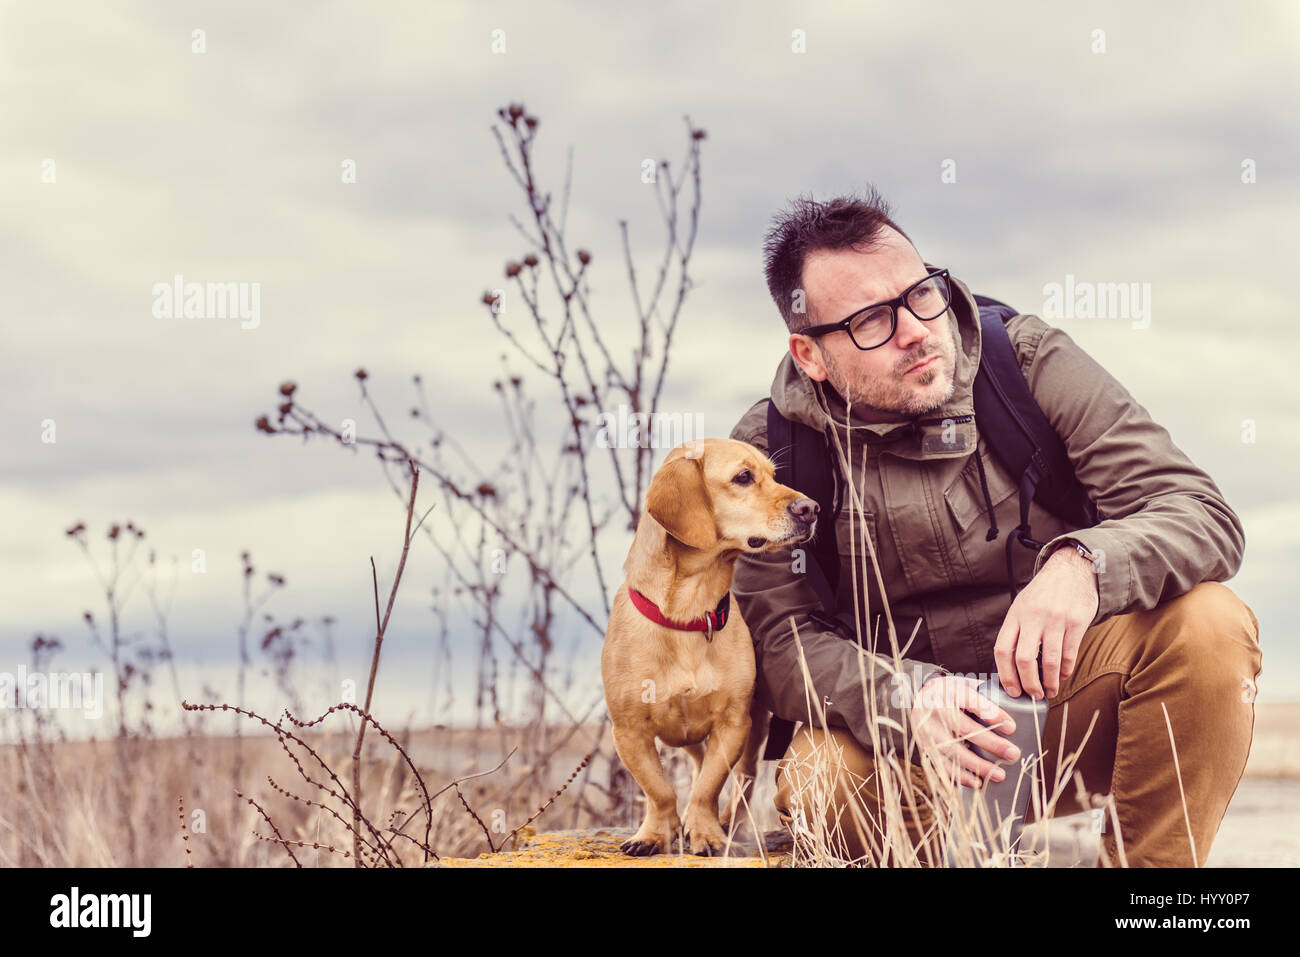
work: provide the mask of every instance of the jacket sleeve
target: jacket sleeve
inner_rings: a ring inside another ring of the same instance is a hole
[[[1028,341],[1026,375],[1031,391],[1064,443],[1077,475],[1096,503],[1103,520],[1095,527],[1068,532],[1047,542],[1035,560],[1034,575],[1058,546],[1076,539],[1092,553],[1098,578],[1099,606],[1093,625],[1117,614],[1153,609],[1162,602],[1185,593],[1202,581],[1230,579],[1240,568],[1245,544],[1243,525],[1211,478],[1176,446],[1169,435],[1115,378],[1076,344],[1067,333],[1032,315],[1010,320],[1021,324]]]
[[[758,555],[742,554],[736,563],[731,591],[753,639],[757,669],[756,694],[761,705],[781,718],[818,727],[831,726],[847,729],[863,748],[905,754],[903,728],[907,726],[906,707],[919,684],[943,668],[933,663],[903,659],[900,673],[889,656],[872,654],[855,643],[817,625],[809,616],[821,606],[814,589],[796,569],[792,548]],[[731,433],[731,438],[751,443],[766,454],[766,401],[753,407]]]

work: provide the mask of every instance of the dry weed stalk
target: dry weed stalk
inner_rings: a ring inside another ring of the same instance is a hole
[[[373,556],[370,560],[374,593],[376,624],[376,633],[368,679],[364,710],[358,712],[368,718],[371,707],[375,681],[380,660],[383,638],[389,623],[394,603],[408,556],[413,532],[411,526],[419,480],[419,468],[408,459],[407,466],[411,477],[402,550],[382,620],[380,616],[377,574]],[[356,743],[353,754],[354,832],[355,838],[354,849],[359,865],[360,855],[360,843],[359,830],[355,825],[359,823],[361,799],[361,759],[367,720],[362,720],[359,725]],[[433,819],[430,813],[426,837],[426,850]],[[416,526],[416,531],[432,509],[432,505]],[[385,733],[386,737],[406,756],[404,751]],[[423,789],[423,781],[417,776]]]
[[[380,615],[377,570],[372,556],[370,560],[375,602],[376,629],[364,708],[346,702],[333,705],[317,718],[302,721],[285,708],[284,719],[300,732],[318,726],[336,712],[347,711],[361,719],[352,757],[352,788],[349,792],[321,754],[281,722],[273,723],[255,712],[237,705],[193,705],[183,701],[184,710],[230,710],[238,717],[256,720],[273,731],[304,781],[342,802],[351,810],[351,822],[347,827],[353,838],[352,858],[355,866],[406,866],[389,838],[399,836],[415,844],[423,853],[423,861],[438,857],[430,845],[433,822],[432,798],[420,771],[404,746],[370,714],[384,636],[387,630],[413,538],[432,508],[412,527],[419,482],[419,467],[408,459],[410,482],[402,549],[385,610]],[[423,842],[406,834],[389,824],[387,836],[363,813],[361,773],[365,730],[370,725],[394,749],[409,770],[420,791],[425,815],[425,833]],[[267,811],[254,799],[237,790],[235,795],[256,809],[274,833],[273,839],[254,832],[259,839],[271,840],[283,847],[296,866],[303,866],[293,851],[294,844],[285,838]],[[338,790],[310,777],[288,742],[299,746],[324,770]],[[279,786],[268,776],[268,784],[279,794],[305,806],[321,808],[342,824],[347,822],[336,810]],[[461,793],[458,780],[450,784],[469,813],[482,825],[482,821]],[[542,812],[569,785],[567,781],[529,821]],[[498,850],[484,825],[491,851]],[[585,767],[591,756],[590,752],[578,768]],[[505,840],[519,832],[517,827]],[[333,851],[333,846],[323,845],[326,850]],[[322,848],[317,841],[312,848]]]
[[[192,853],[189,844],[189,830],[186,824],[184,812],[184,801],[183,796],[178,796],[178,815],[184,847],[186,855],[186,868],[193,868]]]
[[[569,242],[566,226],[570,184],[567,172],[562,196],[554,200],[538,177],[536,142],[539,121],[516,103],[500,110],[492,131],[507,170],[522,194],[527,214],[510,218],[528,250],[505,264],[506,288],[485,291],[481,301],[488,321],[514,355],[556,390],[559,439],[549,450],[539,438],[536,404],[503,354],[504,373],[492,386],[501,399],[509,445],[495,468],[483,469],[454,437],[435,423],[420,375],[412,376],[418,397],[409,417],[428,429],[428,449],[395,434],[371,397],[365,368],[354,375],[377,430],[372,436],[343,431],[302,405],[295,382],[281,384],[278,416],[263,415],[255,425],[265,434],[329,439],[352,451],[372,448],[395,495],[402,495],[391,466],[412,462],[435,481],[445,519],[423,531],[446,565],[451,590],[435,589],[440,619],[447,600],[464,599],[478,629],[479,661],[475,705],[476,731],[502,726],[497,651],[502,644],[523,670],[529,697],[525,741],[526,786],[541,789],[556,753],[575,736],[594,749],[606,735],[607,714],[593,735],[587,719],[604,706],[603,693],[594,694],[588,705],[573,709],[566,693],[574,683],[572,658],[561,682],[554,662],[555,636],[561,625],[573,622],[588,636],[603,636],[610,598],[601,555],[601,534],[619,518],[634,531],[656,453],[647,424],[658,411],[675,333],[693,282],[689,271],[699,224],[703,132],[686,120],[687,148],[679,173],[664,159],[654,169],[653,185],[666,229],[657,271],[648,289],[637,274],[627,221],[619,221],[623,258],[634,314],[629,363],[615,360],[630,344],[610,340],[611,320],[599,321],[590,289],[593,255]],[[593,416],[623,406],[644,425],[631,442],[597,443]],[[598,813],[585,799],[592,765],[589,761],[578,789],[574,815]],[[567,583],[582,562],[597,586],[580,594]],[[520,609],[521,621],[514,627],[503,621],[508,606]],[[617,778],[617,756],[606,750],[611,782]],[[622,790],[610,787],[604,793],[617,803]],[[506,579],[506,565],[524,572]],[[635,812],[620,804],[617,815]]]

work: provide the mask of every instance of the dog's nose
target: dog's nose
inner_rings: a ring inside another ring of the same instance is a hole
[[[818,518],[819,506],[815,500],[805,497],[797,499],[788,506],[788,510],[796,519],[805,524],[810,524]]]

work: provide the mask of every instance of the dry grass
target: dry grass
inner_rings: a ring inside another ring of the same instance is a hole
[[[309,793],[277,738],[268,734],[236,738],[227,735],[10,745],[0,748],[0,866],[187,866],[254,866],[293,866],[295,862],[254,807],[232,801],[236,750],[242,751],[240,788],[265,808],[303,866],[352,866],[351,817],[286,797],[280,789],[296,788],[305,798]],[[493,844],[507,851],[516,843],[506,835],[526,822],[584,758],[575,746],[557,752],[554,775],[547,780],[509,762],[488,776],[462,779],[500,761],[487,757],[504,748],[517,751],[530,735],[530,729],[486,731],[423,731],[396,735],[433,793],[461,778],[460,793],[487,827]],[[400,755],[382,742],[368,741],[362,763],[365,815],[386,838],[385,848],[397,866],[417,866],[425,862],[421,848],[412,841],[392,837],[386,830],[409,818],[419,826],[408,828],[418,841],[424,842],[423,796],[414,774]],[[490,851],[487,834],[449,790],[431,801],[430,844],[440,856],[471,857]],[[575,814],[576,795],[567,792],[533,823],[538,827],[586,827],[605,823],[609,808],[593,784],[587,797],[596,804]],[[328,762],[342,781],[350,781],[355,731],[343,730],[334,733],[304,732],[301,737]],[[185,834],[177,826],[177,797],[183,797]],[[310,799],[340,809],[343,805],[315,793]],[[328,780],[327,774],[304,764],[313,778]],[[120,823],[129,816],[134,838]],[[493,830],[497,821],[509,823],[505,830]]]
[[[1014,855],[1019,866],[1047,866],[1051,860],[1047,846],[1010,845],[1010,818],[992,819],[982,802],[963,802],[963,790],[945,769],[946,763],[932,748],[918,748],[925,789],[916,787],[910,773],[895,753],[874,763],[875,782],[851,781],[849,787],[871,787],[880,797],[878,814],[865,814],[858,801],[837,800],[848,811],[848,818],[832,814],[835,798],[832,770],[841,762],[828,738],[825,744],[814,748],[808,762],[790,766],[793,799],[802,813],[796,812],[794,864],[800,866],[933,867],[943,862],[962,867],[1006,866]],[[1072,770],[1079,754],[1076,750],[1058,762],[1056,779],[1051,782],[1031,773],[1032,762],[1022,762],[1018,777],[1019,786],[1031,789],[1029,799],[1040,820],[1051,816],[1067,788],[1082,786]],[[843,857],[850,828],[866,846],[865,855],[850,860]],[[874,711],[873,662],[863,664],[865,695]],[[887,753],[877,725],[873,725],[871,751],[874,756]],[[825,726],[825,715],[818,703],[810,700],[811,724]],[[914,837],[914,807],[919,809],[930,825]],[[904,739],[911,748],[911,729],[904,729]],[[805,666],[805,683],[813,684]],[[895,657],[896,670],[902,663]]]
[[[0,746],[0,866],[186,866],[187,856],[194,866],[294,866],[284,848],[252,836],[254,831],[270,834],[257,812],[246,804],[232,805],[235,740],[230,734],[202,734],[187,738],[136,739],[123,748],[116,741],[27,743]],[[351,851],[349,830],[326,812],[282,797],[269,786],[268,777],[282,785],[294,777],[293,766],[273,736],[244,736],[242,789],[268,808],[286,839]],[[459,777],[493,767],[513,749],[518,755],[540,728],[418,730],[397,735],[434,792]],[[535,811],[583,759],[585,743],[601,730],[590,724],[582,737],[557,751],[551,772],[541,780],[510,760],[498,772],[461,784],[462,793],[489,827],[500,817],[513,829]],[[606,730],[594,760],[603,771],[582,788],[575,783],[531,825],[535,830],[635,826],[639,809],[625,794],[622,812],[610,801],[611,783],[619,787],[620,769]],[[386,822],[394,810],[418,811],[422,801],[402,761],[381,743],[368,740],[364,760],[365,810],[372,820]],[[482,830],[450,791],[433,801],[432,846],[441,857],[476,858],[491,851]],[[1297,704],[1258,704],[1256,753],[1286,754]],[[885,811],[885,826],[875,833],[877,861],[892,847],[897,863],[919,865],[903,832],[902,806],[897,800]],[[817,826],[815,813],[812,828],[796,842],[795,866],[843,866],[832,852],[836,836]],[[332,734],[308,733],[303,736],[348,781],[355,732],[343,729]],[[351,866],[351,860],[329,850],[294,847],[303,866]],[[742,817],[764,827],[774,819],[769,794],[759,793]],[[1264,765],[1270,777],[1300,778],[1300,763]],[[807,799],[814,810],[826,804],[824,785],[809,781]],[[122,827],[121,794],[135,825],[135,848]],[[177,827],[177,798],[183,796],[188,842]],[[406,864],[419,864],[423,855],[412,844],[401,850]],[[559,740],[566,728],[550,728],[551,740]],[[515,842],[501,848],[507,857]]]

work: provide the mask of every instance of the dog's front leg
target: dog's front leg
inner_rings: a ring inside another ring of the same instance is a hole
[[[655,734],[640,731],[630,732],[614,725],[613,736],[616,749],[622,762],[641,787],[647,798],[646,816],[641,827],[633,837],[620,846],[623,851],[632,856],[645,856],[671,852],[673,841],[682,826],[678,816],[676,794],[663,769],[655,743]]]
[[[751,728],[751,721],[747,713],[731,723],[716,722],[709,736],[703,762],[694,782],[685,817],[685,830],[691,853],[706,856],[721,854],[726,848],[726,837],[718,818],[718,800],[721,789],[732,767],[740,756]]]

